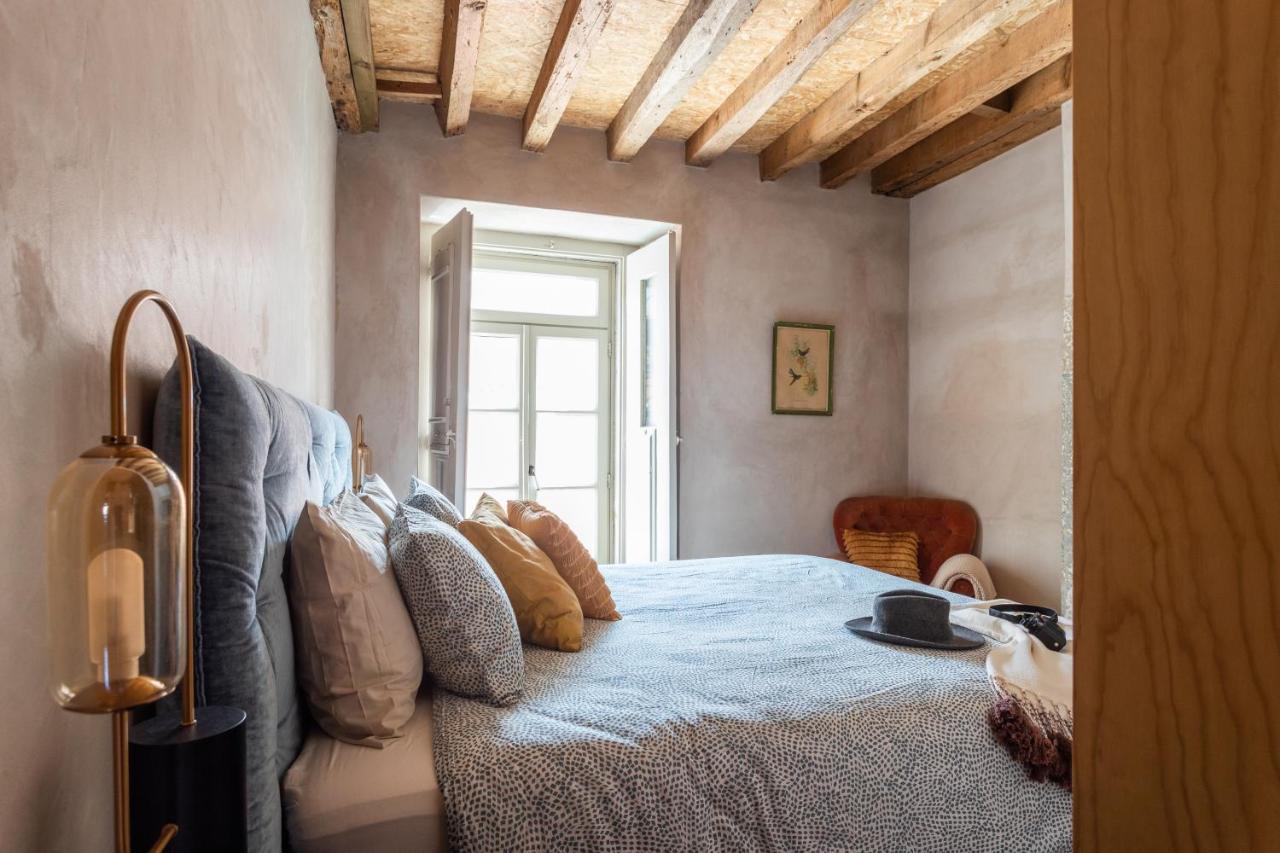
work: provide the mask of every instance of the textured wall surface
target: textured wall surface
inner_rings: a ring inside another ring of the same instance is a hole
[[[305,0],[136,3],[81,0],[5,0],[0,5],[0,319],[0,646],[0,681],[7,697],[0,739],[0,849],[75,851],[109,849],[111,834],[109,718],[79,716],[57,710],[46,692],[46,619],[43,538],[45,497],[58,471],[107,430],[107,353],[114,316],[129,291],[152,286],[169,294],[189,330],[245,368],[319,403],[331,402],[335,131]],[[131,335],[132,373],[142,379],[130,421],[138,425],[159,375],[172,358],[172,344],[157,311],[148,307]]]
[[[679,301],[680,393],[680,556],[794,551],[822,554],[836,551],[829,518],[837,500],[850,494],[902,490],[906,485],[906,411],[907,205],[871,195],[863,182],[839,191],[821,191],[811,168],[772,184],[758,181],[755,157],[726,156],[706,170],[684,167],[682,145],[651,142],[630,165],[606,161],[604,134],[561,127],[544,155],[521,151],[517,121],[474,115],[465,135],[443,140],[431,109],[384,103],[380,133],[339,139],[335,401],[348,419],[363,411],[377,463],[399,489],[416,464],[419,253],[419,196],[426,194],[645,218],[681,224],[683,245]],[[835,414],[831,417],[775,416],[770,411],[771,324],[783,318],[836,325]]]
[[[1065,228],[1061,131],[1054,130],[911,200],[910,245],[910,482],[913,493],[961,498],[973,504],[982,521],[982,554],[1001,596],[1057,607],[1060,599],[1062,518],[1061,505],[1062,370]]]

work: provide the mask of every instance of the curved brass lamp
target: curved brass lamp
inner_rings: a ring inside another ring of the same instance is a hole
[[[193,420],[191,360],[185,334],[173,308],[159,293],[150,290],[137,292],[123,306],[114,328],[110,370],[110,432],[66,468],[56,480],[48,503],[47,562],[53,697],[63,708],[81,713],[112,713],[115,802],[115,851],[126,853],[130,850],[129,813],[129,709],[157,701],[182,684],[182,724],[195,724],[192,627],[194,611],[192,575],[192,519],[187,507],[193,476]],[[125,358],[128,329],[138,307],[152,301],[166,314],[177,347],[183,399],[181,481],[161,459],[127,433]],[[174,837],[178,827],[167,823],[153,849],[160,850]]]
[[[364,423],[362,414],[357,414],[355,434],[353,441],[352,468],[352,489],[358,493],[362,490],[364,476],[371,470],[371,450],[364,440]]]

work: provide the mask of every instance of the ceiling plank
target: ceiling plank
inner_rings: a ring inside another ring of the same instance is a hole
[[[607,152],[610,160],[630,161],[687,93],[751,14],[759,0],[692,0],[686,8],[619,112],[609,126],[607,133]]]
[[[444,17],[438,75],[441,87],[441,97],[436,103],[437,116],[444,136],[452,136],[464,132],[468,121],[474,89],[476,66],[487,0],[445,0]]]
[[[1006,90],[975,107],[972,112],[978,115],[990,117],[1000,117],[1009,112],[1011,108],[1011,91]]]
[[[360,132],[362,128],[340,5],[339,0],[311,0],[310,5],[322,69],[324,73],[337,127],[344,132]]]
[[[549,142],[577,85],[578,77],[585,65],[615,6],[615,0],[566,0],[523,118],[523,148],[532,151],[543,151]]]
[[[835,188],[872,169],[964,115],[973,112],[981,117],[999,119],[1011,113],[1012,97],[1007,101],[1009,108],[1001,111],[998,106],[987,107],[986,102],[1070,53],[1072,38],[1072,0],[1061,0],[1049,9],[1012,33],[1008,39],[982,54],[822,162],[820,182],[824,188]]]
[[[878,4],[880,0],[819,0],[773,50],[742,82],[686,142],[686,161],[689,165],[706,166],[727,150],[766,114],[771,107],[784,96],[820,57],[857,21]]]
[[[1025,14],[1048,5],[1040,0],[948,0],[925,20],[907,32],[901,40],[763,150],[759,158],[761,180],[775,180],[796,167],[828,155],[860,127],[870,128],[876,115],[886,116],[920,93],[930,74],[943,68],[963,52]]]
[[[1072,58],[1068,55],[1013,87],[1011,111],[1002,117],[990,118],[972,114],[963,116],[872,171],[872,188],[875,193],[908,198],[978,165],[1055,126],[1060,122],[1060,106],[1072,96]]]
[[[363,131],[377,130],[379,121],[374,62],[369,17],[368,0],[340,0],[341,9],[356,99]]]

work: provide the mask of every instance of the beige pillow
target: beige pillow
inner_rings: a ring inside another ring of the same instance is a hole
[[[483,556],[499,579],[514,611],[522,639],[533,644],[562,651],[580,651],[582,643],[583,612],[573,591],[558,574],[550,558],[539,549],[528,536],[511,527],[482,504],[473,513],[471,518],[461,522],[457,529]]]
[[[299,682],[315,719],[328,734],[343,741],[381,748],[401,734],[414,709],[414,700],[422,679],[423,663],[418,639],[389,563],[384,524],[353,492],[345,491],[326,508],[308,502],[292,535],[289,598],[295,636]]]
[[[596,561],[567,524],[554,513],[535,501],[507,501],[507,514],[510,525],[528,536],[552,561],[561,577],[566,581],[577,597],[585,617],[606,620],[617,620],[621,618]]]
[[[385,527],[389,527],[397,512],[398,502],[388,484],[377,474],[365,476],[359,495],[362,502],[377,515]]]
[[[920,582],[918,559],[919,537],[913,532],[878,533],[851,529],[842,531],[842,544],[850,562],[907,580]]]

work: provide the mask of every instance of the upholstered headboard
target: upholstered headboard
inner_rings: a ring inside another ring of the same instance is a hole
[[[351,437],[344,419],[243,373],[194,338],[189,338],[193,361],[195,409],[195,483],[193,493],[196,608],[195,669],[197,705],[228,705],[247,712],[249,851],[279,851],[283,843],[278,781],[301,749],[305,715],[295,682],[293,637],[284,574],[288,569],[288,542],[306,502],[328,503],[350,484]],[[176,372],[171,370],[161,387],[154,418],[157,452],[177,470],[179,466],[180,392]]]

